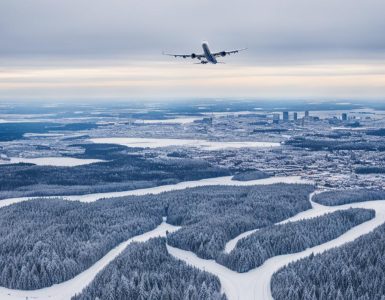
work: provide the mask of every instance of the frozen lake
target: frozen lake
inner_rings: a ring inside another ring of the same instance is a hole
[[[114,138],[94,138],[89,140],[95,143],[117,144],[131,147],[154,148],[162,147],[175,146],[197,147],[201,148],[205,150],[217,150],[229,148],[262,148],[279,147],[281,143],[250,141],[228,142],[211,141],[192,139],[169,139],[147,138],[137,138],[119,137]]]
[[[146,120],[136,120],[135,123],[152,124],[185,124],[192,123],[197,120],[201,120],[204,118],[202,117],[179,117],[181,118],[165,119]]]
[[[70,167],[89,164],[99,162],[103,162],[103,160],[95,159],[82,159],[67,157],[49,157],[31,158],[11,157],[10,160],[0,160],[0,164],[8,164],[27,163],[31,163],[36,165],[45,166],[65,166]]]

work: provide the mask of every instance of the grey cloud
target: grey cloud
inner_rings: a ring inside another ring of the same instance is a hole
[[[62,1],[40,0],[1,0],[0,5],[0,58],[24,56],[58,56],[71,57],[90,56],[110,58],[116,55],[147,55],[158,53],[164,49],[172,51],[198,51],[200,40],[207,39],[217,49],[247,46],[251,49],[247,55],[271,59],[290,56],[307,59],[338,56],[361,57],[365,58],[384,54],[385,42],[383,35],[385,28],[385,2],[381,0],[353,1],[349,0],[325,0],[321,1],[303,0],[274,0],[270,1],[252,0],[228,1],[210,0],[164,0],[160,1],[144,0],[72,0]]]

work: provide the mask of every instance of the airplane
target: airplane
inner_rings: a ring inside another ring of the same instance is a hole
[[[244,48],[230,51],[224,51],[213,53],[210,50],[207,42],[202,42],[203,54],[194,54],[196,53],[188,54],[178,54],[164,53],[163,51],[163,55],[172,56],[176,58],[181,57],[185,59],[187,58],[198,59],[200,62],[196,64],[205,64],[209,63],[213,64],[222,63],[224,62],[218,62],[216,58],[219,57],[224,57],[228,55],[234,54],[247,49],[248,48]]]

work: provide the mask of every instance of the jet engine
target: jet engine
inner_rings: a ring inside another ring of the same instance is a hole
[[[226,52],[225,51],[221,51],[223,52],[220,52],[220,54],[222,57],[226,56]]]
[[[196,58],[196,54],[194,53],[192,53],[191,56],[192,59]]]

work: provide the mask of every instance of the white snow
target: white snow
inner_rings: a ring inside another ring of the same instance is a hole
[[[70,167],[89,164],[99,162],[103,162],[103,160],[95,159],[82,159],[70,157],[46,157],[30,158],[14,157],[10,157],[9,160],[0,160],[0,164],[8,164],[27,163],[31,163],[36,165],[45,166],[65,166]]]
[[[259,229],[255,229],[247,231],[243,233],[242,233],[233,239],[227,242],[225,246],[224,253],[229,253],[234,249],[236,245],[239,240],[248,236],[252,234],[258,230]]]
[[[238,142],[226,142],[212,141],[192,139],[171,139],[149,138],[137,138],[119,137],[114,138],[94,138],[90,139],[91,142],[98,143],[117,144],[126,146],[131,147],[136,147],[153,148],[174,146],[197,147],[201,148],[205,150],[217,150],[229,148],[262,148],[279,147],[281,143],[265,142],[242,141]]]
[[[23,136],[28,138],[31,137],[59,137],[64,136],[64,133],[27,133],[23,134]]]
[[[62,283],[54,285],[53,286],[37,290],[28,291],[7,289],[8,288],[0,287],[0,299],[19,300],[33,299],[42,300],[69,300],[74,295],[79,293],[89,284],[90,284],[97,274],[102,270],[113,260],[132,242],[144,242],[155,237],[166,236],[166,231],[173,232],[180,228],[169,224],[164,221],[158,227],[153,230],[138,236],[132,238],[120,244],[109,252],[92,266],[75,277]]]
[[[158,120],[160,119],[150,120],[135,120],[135,123],[152,124],[185,124],[192,123],[197,120],[201,120],[204,118],[202,117],[181,117],[179,118],[168,119],[164,119]]]
[[[126,191],[116,192],[97,193],[82,195],[58,196],[44,197],[27,197],[11,198],[0,200],[0,207],[1,207],[20,202],[38,198],[60,198],[71,201],[92,202],[101,199],[106,198],[127,196],[134,195],[158,194],[164,192],[202,186],[223,185],[245,186],[258,185],[264,185],[278,183],[313,183],[303,179],[299,176],[277,177],[272,177],[264,179],[245,181],[233,181],[231,176],[224,176],[222,177],[218,177],[193,181],[188,181],[170,185],[166,185],[149,188],[139,189]]]

